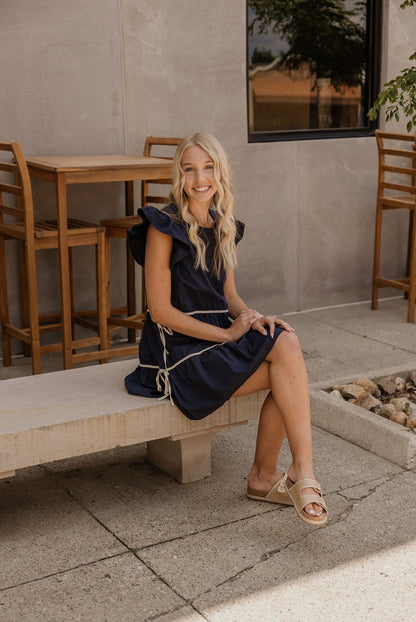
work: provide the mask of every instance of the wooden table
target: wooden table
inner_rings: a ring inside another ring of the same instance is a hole
[[[141,180],[154,180],[171,178],[172,172],[172,162],[162,158],[138,156],[116,155],[96,156],[42,156],[26,158],[30,175],[54,183],[56,188],[56,204],[59,245],[59,263],[61,290],[61,303],[63,342],[64,368],[71,368],[72,335],[71,318],[71,301],[64,297],[62,283],[69,282],[69,264],[67,222],[67,204],[66,185],[73,184],[107,182],[114,182],[121,181],[126,183],[126,215],[132,215],[134,211],[134,181]]]

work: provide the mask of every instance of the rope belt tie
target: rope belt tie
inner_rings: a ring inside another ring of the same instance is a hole
[[[163,391],[163,395],[157,399],[161,400],[167,398],[169,398],[172,405],[175,405],[172,398],[171,391],[171,386],[169,378],[169,371],[166,369],[162,369],[160,368],[156,375],[156,385],[159,392]],[[163,382],[163,387],[162,385]]]
[[[164,361],[166,365],[166,356],[170,353],[167,351],[166,344],[166,340],[165,333],[171,336],[173,335],[173,331],[169,328],[160,324],[157,324],[161,341],[163,347],[163,351]]]
[[[156,377],[156,383],[158,391],[162,391],[162,381],[164,385],[164,393],[160,399],[170,398],[172,405],[174,405],[171,393],[171,387],[169,379],[169,372],[167,364],[167,356],[169,353],[166,346],[166,338],[165,334],[172,336],[174,332],[169,328],[158,323],[157,325],[159,332],[160,338],[163,348],[163,355],[164,369],[159,367]]]

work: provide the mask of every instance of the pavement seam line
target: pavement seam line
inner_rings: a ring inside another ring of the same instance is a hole
[[[321,320],[318,318],[309,318],[324,325],[329,326],[337,330],[342,331],[348,334],[354,335],[360,338],[367,339],[376,343],[391,347],[397,350],[408,353],[416,355],[416,351],[406,349],[379,339],[355,332],[352,330],[344,328],[346,327],[341,327],[328,321]]]
[[[182,600],[185,605],[191,605],[193,604],[189,601],[174,588],[170,585],[168,581],[153,569],[151,565],[141,558],[138,553],[132,550],[133,555],[151,572],[153,576],[154,576],[165,585],[172,592]],[[156,615],[159,617],[166,614],[168,612],[164,612]],[[149,617],[148,620],[155,619],[150,617]],[[183,607],[178,607],[179,609]]]
[[[44,469],[68,495],[76,501],[85,511],[128,550],[98,561],[131,553],[159,580],[171,591],[181,599],[185,605],[191,606],[200,616],[203,614],[193,605],[193,601],[228,583],[236,580],[245,573],[292,546],[302,541],[320,528],[313,528],[302,536],[282,547],[264,554],[255,562],[239,571],[234,575],[190,599],[187,599],[174,588],[147,562],[140,556],[139,551],[147,550],[159,545],[180,540],[185,540],[190,537],[229,525],[235,524],[273,512],[284,510],[291,506],[273,507],[266,511],[205,529],[140,548],[133,548],[128,545],[91,512],[72,492],[65,487],[60,474],[48,472],[45,465]],[[351,501],[350,505],[339,515],[330,520],[327,529],[344,521],[358,504],[373,494],[379,487],[401,475],[405,471],[401,471],[397,473],[387,474],[387,480],[378,484],[360,499],[352,501],[344,496],[340,490],[329,494],[338,494],[347,501]],[[167,612],[146,619],[156,619]],[[363,482],[355,485],[358,486],[368,484],[368,482]],[[96,562],[91,562],[79,566],[87,566]],[[60,575],[63,571],[49,576]],[[183,608],[179,606],[175,610]]]
[[[238,571],[238,572],[205,591],[200,593],[189,600],[188,604],[192,605],[195,610],[201,615],[201,613],[193,604],[194,601],[201,597],[206,595],[220,587],[236,580],[245,573],[253,569],[258,565],[263,563],[273,556],[300,542],[311,535],[313,533],[320,529],[320,527],[316,527],[284,546],[280,548],[263,555],[256,561],[252,564]],[[340,516],[346,511],[344,510],[342,514],[330,520],[326,528],[330,527],[340,522]],[[330,493],[334,495],[338,493]]]
[[[177,607],[176,607],[168,612],[166,612],[152,616],[148,617],[145,622],[151,621],[152,620],[156,620],[166,615],[166,613],[174,613],[179,611],[185,607],[182,605]],[[209,621],[209,618],[208,618],[195,607],[192,602],[187,602],[185,606],[191,607],[197,614],[201,616],[202,619]]]
[[[212,592],[220,587],[236,580],[245,573],[251,570],[276,555],[301,542],[320,529],[318,526],[284,546],[271,551],[261,556],[257,561],[241,570],[234,575],[219,583],[208,590],[199,594],[192,599],[193,601]],[[387,474],[385,481],[378,484],[365,495],[359,499],[353,501],[347,498],[339,491],[335,491],[329,494],[337,494],[347,501],[350,501],[350,505],[339,514],[328,521],[328,525],[323,528],[327,529],[346,520],[357,505],[368,498],[382,486],[403,474],[406,471],[400,471],[402,472]],[[358,486],[367,484],[367,481],[356,485]]]
[[[148,569],[154,577],[166,585],[168,589],[179,597],[184,603],[188,604],[185,598],[169,585],[166,580],[157,573],[143,560],[140,557],[137,553],[138,549],[133,548],[128,545],[97,517],[93,514],[91,510],[85,506],[85,504],[76,497],[64,484],[62,476],[58,473],[51,473],[51,477],[56,480],[59,487],[61,487],[64,492],[76,501],[91,517],[120,543],[127,549],[122,554],[130,553]]]
[[[139,552],[140,551],[148,550],[155,547],[177,541],[184,540],[188,538],[224,527],[235,524],[271,513],[285,510],[293,506],[287,506],[283,505],[280,507],[272,507],[262,512],[246,516],[235,520],[217,524],[210,527],[178,536],[171,537],[172,538],[141,547],[136,548],[135,551]]]
[[[380,481],[380,478],[369,482],[365,482],[361,484],[351,487],[337,491],[345,500],[350,502],[357,503],[367,499],[382,486],[391,481],[402,474],[406,471],[402,471],[397,473],[389,473],[384,476],[384,481]],[[374,482],[374,487],[370,488],[369,489],[368,493],[364,495],[357,499],[352,499],[346,496],[343,493],[344,490],[349,490],[356,487],[366,485],[371,485],[372,481]]]
[[[58,571],[54,573],[44,575],[35,579],[28,580],[14,585],[5,587],[0,589],[0,593],[5,592],[9,590],[27,585],[36,583],[40,581],[58,576],[75,570],[93,565],[109,559],[112,559],[126,555],[131,551],[125,551],[107,556],[92,561],[83,563]]]

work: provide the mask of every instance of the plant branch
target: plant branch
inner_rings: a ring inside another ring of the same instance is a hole
[[[395,120],[400,121],[400,111],[408,118],[406,126],[407,131],[411,132],[414,127],[416,131],[416,66],[412,66],[402,70],[400,74],[393,79],[383,85],[383,89],[381,90],[368,114],[369,119],[374,121],[378,116],[383,106],[386,106],[385,111],[385,121]],[[407,7],[416,6],[416,0],[404,0],[400,6],[401,10]],[[409,58],[410,61],[416,61],[416,50]]]

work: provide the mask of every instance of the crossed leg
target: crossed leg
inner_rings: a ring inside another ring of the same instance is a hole
[[[271,389],[261,409],[254,462],[253,466],[248,476],[248,484],[251,488],[266,492],[283,476],[277,471],[276,464],[284,438],[287,435],[292,457],[292,462],[287,473],[289,479],[294,483],[305,478],[314,479],[312,460],[312,443],[308,383],[305,365],[297,337],[294,333],[283,332],[279,336],[269,354],[253,375],[245,382],[235,394],[236,396],[248,394],[263,389]],[[323,510],[319,505],[311,503],[305,506],[305,511],[312,516],[322,516]],[[313,493],[313,489],[305,488],[303,494]]]

